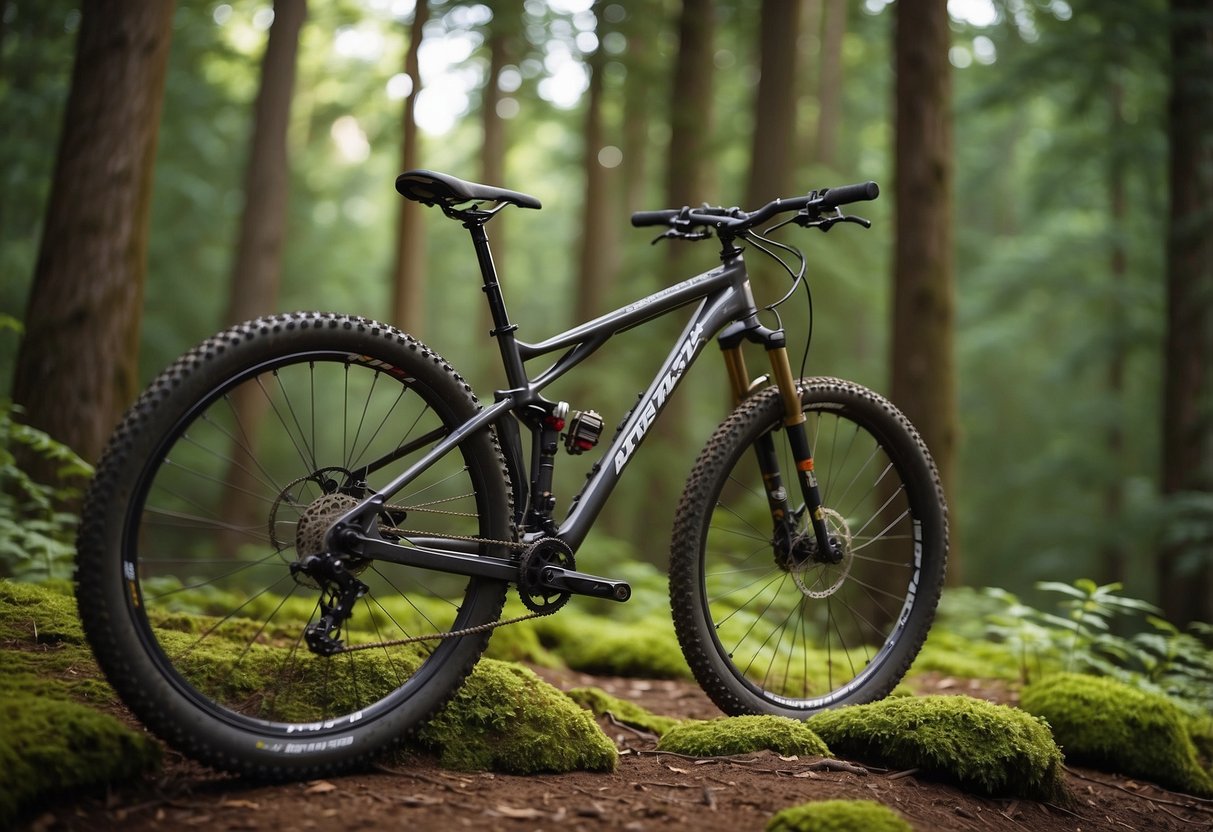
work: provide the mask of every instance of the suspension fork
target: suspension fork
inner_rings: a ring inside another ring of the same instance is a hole
[[[835,563],[841,558],[838,546],[831,538],[826,521],[810,448],[805,429],[806,420],[786,349],[786,339],[782,331],[758,327],[736,335],[764,343],[771,365],[773,378],[779,390],[784,412],[783,421],[796,466],[798,484],[814,534],[816,559]],[[776,554],[785,566],[800,564],[811,552],[795,545],[796,518],[789,507],[787,490],[784,485],[772,434],[766,433],[755,442],[755,450],[773,522]],[[721,337],[721,346],[735,404],[739,404],[751,391],[752,387],[740,347],[742,338],[726,336]]]

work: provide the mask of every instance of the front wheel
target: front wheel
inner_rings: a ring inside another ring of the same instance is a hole
[[[441,358],[407,335],[372,321],[337,315],[299,314],[264,318],[229,329],[200,345],[159,376],[132,408],[108,445],[84,505],[78,544],[77,597],[84,628],[99,663],[122,698],[146,725],[179,750],[214,766],[261,778],[317,777],[363,762],[411,730],[442,706],[475,664],[503,605],[506,583],[328,553],[324,533],[336,519],[414,464],[479,410],[469,388]],[[501,455],[491,430],[471,435],[393,496],[377,518],[375,531],[387,540],[441,536],[468,541],[482,554],[500,555],[511,539],[511,507]],[[313,635],[339,594],[337,581],[305,566],[320,559],[363,586],[324,650],[315,648]]]
[[[811,525],[799,493],[778,390],[772,387],[744,401],[718,429],[698,458],[680,502],[674,529],[670,572],[671,602],[676,631],[686,658],[699,683],[720,708],[730,714],[768,713],[801,719],[823,708],[874,701],[888,694],[905,673],[926,637],[942,587],[948,544],[946,506],[937,470],[924,443],[908,420],[889,401],[856,384],[831,378],[812,378],[798,384],[827,527],[841,549],[841,558],[818,558]],[[777,534],[758,458],[777,459],[787,491],[794,551],[810,554],[788,557],[787,534]]]

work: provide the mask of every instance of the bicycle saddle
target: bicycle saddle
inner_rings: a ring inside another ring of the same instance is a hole
[[[525,208],[540,209],[541,204],[538,198],[519,192],[466,181],[443,173],[427,170],[410,170],[399,175],[396,180],[396,188],[400,194],[409,199],[431,206],[441,203],[450,206],[477,200],[506,203]]]

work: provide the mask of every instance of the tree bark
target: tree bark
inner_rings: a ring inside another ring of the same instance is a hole
[[[604,48],[600,45],[587,61],[590,74],[584,131],[585,139],[583,166],[585,184],[581,234],[579,244],[579,281],[575,307],[575,322],[585,321],[605,311],[605,304],[614,270],[612,259],[615,248],[612,217],[614,213],[608,171],[599,161],[599,153],[605,144],[602,107],[605,55]],[[598,30],[601,34],[603,22],[599,15]],[[597,13],[600,7],[597,3],[594,8]]]
[[[233,324],[273,312],[277,304],[280,279],[282,250],[286,231],[289,176],[288,133],[300,31],[307,13],[306,0],[275,0],[275,13],[262,63],[260,85],[254,107],[253,126],[244,184],[245,202],[229,294],[227,322]],[[223,535],[222,546],[229,552],[246,540],[239,528],[258,529],[257,506],[252,505],[245,495],[256,491],[258,432],[269,403],[255,386],[245,385],[233,396],[233,406],[247,436],[246,442],[233,442],[231,461],[225,479],[221,511],[231,530]]]
[[[426,254],[423,207],[420,203],[401,198],[399,210],[393,278],[393,307],[392,320],[399,327],[417,336],[422,336],[425,317],[425,258]],[[405,100],[403,111],[401,171],[418,168],[419,148],[418,128],[415,117],[416,102],[421,90],[421,80],[419,68],[419,50],[423,35],[423,29],[429,17],[428,0],[417,0],[405,62],[405,71],[412,83],[411,91]]]
[[[626,76],[624,83],[623,121],[622,130],[622,173],[624,178],[623,195],[624,210],[629,213],[648,209],[648,187],[650,92],[654,81],[651,64],[653,33],[646,30],[649,18],[633,11],[627,17],[625,34],[627,39]]]
[[[276,304],[280,281],[281,255],[285,236],[289,179],[287,138],[300,30],[306,15],[306,0],[275,0],[274,17],[262,63],[260,85],[254,108],[252,135],[244,182],[244,205],[230,287],[227,322],[232,324],[272,312]]]
[[[847,14],[847,0],[826,0],[821,48],[818,95],[819,109],[814,153],[816,162],[831,169],[837,164],[837,138],[841,127],[843,70],[842,63],[842,47],[846,32]]]
[[[121,413],[134,398],[138,385],[137,362],[153,167],[174,7],[172,2],[142,3],[84,0],[74,66],[39,253],[25,317],[25,332],[15,367],[13,399],[25,409],[24,420],[73,448],[86,459],[95,462]]]
[[[950,31],[946,4],[941,0],[900,0],[895,7],[895,209],[896,213],[891,368],[891,398],[915,424],[935,458],[947,493],[954,494],[953,469],[957,433],[953,345],[954,291],[953,287],[951,82],[949,61]],[[948,583],[957,584],[961,577],[954,527]]]
[[[758,47],[760,63],[760,77],[754,101],[754,124],[751,140],[750,169],[744,207],[751,211],[776,198],[795,194],[793,150],[796,124],[798,47],[801,3],[787,0],[763,0]],[[751,259],[749,266],[757,298],[776,298],[774,285],[775,275],[783,272],[778,266],[760,255]]]
[[[1169,103],[1170,199],[1166,273],[1167,287],[1164,373],[1162,493],[1171,506],[1213,496],[1213,237],[1208,231],[1213,219],[1213,86],[1213,4],[1207,0],[1171,0],[1171,87]],[[1213,621],[1213,569],[1208,511],[1194,519],[1205,533],[1165,543],[1156,564],[1161,605],[1168,618],[1180,626],[1192,620]]]

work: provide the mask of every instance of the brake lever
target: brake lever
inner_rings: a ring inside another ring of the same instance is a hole
[[[852,223],[860,225],[866,229],[870,228],[872,224],[868,219],[854,215],[844,215],[838,209],[835,214],[824,217],[818,214],[803,211],[793,220],[800,226],[806,228],[817,228],[825,232],[838,223]]]
[[[655,245],[663,239],[680,239],[694,241],[709,239],[712,235],[711,230],[707,229],[698,232],[682,231],[671,228],[652,240],[650,245]]]

